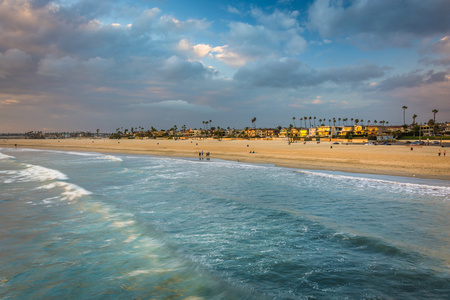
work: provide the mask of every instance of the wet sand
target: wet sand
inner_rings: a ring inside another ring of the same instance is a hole
[[[450,180],[450,152],[444,158],[443,151],[449,149],[438,146],[422,146],[414,147],[412,152],[410,146],[400,145],[384,146],[380,145],[342,144],[337,145],[327,142],[318,143],[314,142],[299,142],[290,144],[285,140],[173,140],[141,140],[80,139],[42,140],[20,140],[0,140],[0,147],[14,147],[15,143],[20,148],[49,149],[57,149],[67,151],[83,151],[107,153],[143,154],[159,156],[180,157],[191,157],[198,158],[201,151],[211,153],[211,158],[217,158],[227,160],[254,163],[273,164],[278,166],[314,170],[331,170],[355,173],[379,174],[436,179]],[[441,157],[437,156],[441,149]]]

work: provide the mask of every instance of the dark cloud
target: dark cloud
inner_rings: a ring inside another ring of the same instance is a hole
[[[450,0],[439,0],[427,1],[419,0],[397,1],[383,0],[373,1],[360,1],[352,0],[348,1],[316,0],[309,9],[309,27],[318,31],[322,37],[329,38],[344,37],[362,44],[362,41],[370,41],[372,45],[380,45],[387,44],[397,46],[410,46],[414,38],[433,36],[437,34],[444,34],[450,32]]]
[[[423,45],[419,50],[419,53],[423,55],[431,55],[420,59],[419,62],[426,64],[434,65],[439,66],[446,66],[450,65],[450,36],[446,36],[438,40],[428,44]]]
[[[392,90],[399,88],[412,88],[439,82],[447,82],[449,81],[448,77],[449,73],[447,72],[435,72],[431,70],[424,74],[419,71],[415,71],[405,74],[394,76],[386,79],[380,82],[377,86],[377,88],[383,91],[387,91]]]
[[[43,7],[54,1],[55,0],[33,0],[32,2],[31,0],[31,4],[34,8],[38,8]]]
[[[303,64],[296,59],[290,58],[268,61],[260,63],[256,63],[242,68],[235,74],[234,79],[241,82],[248,83],[255,86],[264,86],[282,88],[294,88],[319,85],[328,82],[348,84],[360,83],[373,78],[378,78],[384,75],[386,69],[372,64],[368,64],[352,66],[348,66],[340,68],[318,69],[313,69]]]
[[[216,74],[215,70],[211,68],[207,68],[201,63],[197,61],[192,62],[183,60],[175,56],[173,56],[168,59],[160,69],[161,74],[168,80],[174,80],[199,79],[206,79],[211,77]]]

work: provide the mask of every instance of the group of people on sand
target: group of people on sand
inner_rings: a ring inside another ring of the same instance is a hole
[[[206,154],[206,159],[209,160],[210,160],[210,152],[203,153],[205,152],[202,150],[203,151],[199,152],[199,160],[203,160],[204,153],[205,154]]]
[[[438,155],[440,158],[441,154],[441,150],[438,150]],[[443,155],[445,158],[446,154],[446,150],[443,150]]]

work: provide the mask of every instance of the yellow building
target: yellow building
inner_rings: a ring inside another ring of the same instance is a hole
[[[344,137],[353,133],[353,128],[354,130],[353,126],[345,126],[339,131],[338,135],[341,137]]]
[[[319,126],[316,131],[316,135],[320,137],[324,137],[327,136],[327,137],[332,135],[332,126]]]
[[[284,128],[280,130],[278,134],[279,137],[283,138],[287,137],[288,133],[288,129],[286,128]]]
[[[301,129],[299,132],[299,136],[303,138],[308,136],[308,130],[306,129]]]

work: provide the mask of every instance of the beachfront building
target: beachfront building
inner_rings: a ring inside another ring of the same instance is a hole
[[[450,135],[450,123],[445,123],[447,124],[443,124],[441,128],[441,133],[444,135]]]
[[[354,135],[356,135],[361,136],[366,135],[366,126],[360,125],[355,125],[354,128]]]
[[[388,133],[401,132],[405,132],[405,128],[403,126],[399,125],[394,125],[396,126],[384,126],[382,127],[383,131],[383,133]]]
[[[344,138],[349,136],[353,134],[354,127],[352,126],[343,126],[339,132],[338,131],[338,135],[340,138]]]
[[[308,137],[308,129],[301,129],[298,131],[298,135],[300,138],[304,138]]]
[[[262,138],[266,138],[269,137],[271,138],[275,136],[275,131],[272,129],[259,129],[256,131],[256,135]]]
[[[299,131],[295,128],[291,128],[289,132],[289,136],[292,137],[298,137],[299,133]]]
[[[432,136],[433,134],[433,126],[425,125],[421,125],[420,128],[420,135],[425,136]]]
[[[255,137],[256,135],[256,130],[249,128],[247,128],[246,133],[247,136],[250,137]]]
[[[342,127],[340,126],[318,126],[315,133],[316,133],[316,136],[321,137],[331,137],[336,136],[341,130],[342,132]]]
[[[323,137],[331,137],[333,134],[333,126],[318,126],[316,132],[316,136]]]
[[[288,135],[289,130],[287,128],[283,128],[279,131],[278,136],[278,137],[282,138],[286,138]]]

